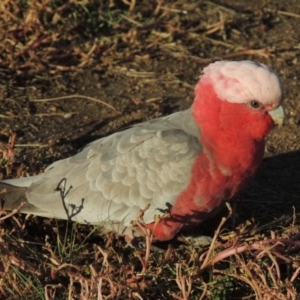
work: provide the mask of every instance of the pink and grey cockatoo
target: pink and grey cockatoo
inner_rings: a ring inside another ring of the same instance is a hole
[[[80,223],[97,224],[107,231],[114,231],[130,238],[142,234],[133,224],[140,210],[148,207],[143,216],[144,222],[153,232],[154,237],[159,240],[170,240],[183,228],[201,223],[241,191],[252,177],[264,156],[264,140],[274,124],[283,122],[284,112],[281,104],[283,90],[281,82],[275,71],[263,64],[250,61],[218,61],[205,67],[195,90],[195,98],[192,108],[136,125],[128,129],[97,140],[87,146],[76,155],[56,162],[49,166],[42,175],[18,179],[5,180],[0,183],[1,201],[3,210],[11,210],[17,208],[23,200],[27,203],[21,208],[21,212],[50,218],[67,219]],[[170,214],[154,227],[154,215],[162,215],[166,212]]]

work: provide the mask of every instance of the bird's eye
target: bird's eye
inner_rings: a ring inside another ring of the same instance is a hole
[[[263,106],[259,101],[255,100],[252,100],[247,103],[249,107],[250,106],[252,109],[256,110],[259,110],[263,108]]]

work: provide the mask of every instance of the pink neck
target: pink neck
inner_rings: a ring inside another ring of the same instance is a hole
[[[240,104],[229,103],[218,99],[211,85],[200,82],[196,88],[196,97],[193,106],[193,115],[194,119],[201,129],[199,138],[200,142],[203,147],[203,151],[195,159],[190,184],[178,197],[170,212],[171,216],[161,221],[156,228],[154,235],[161,240],[170,239],[183,227],[197,224],[202,222],[209,217],[235,195],[242,190],[252,177],[263,158],[264,154],[264,138],[272,127],[272,121],[270,117],[263,112],[259,117],[260,123],[252,121],[258,114],[253,115],[246,107]],[[153,230],[153,223],[147,226]],[[258,126],[253,128],[253,123]]]

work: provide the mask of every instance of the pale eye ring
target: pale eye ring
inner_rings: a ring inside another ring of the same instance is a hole
[[[256,100],[252,100],[247,103],[249,107],[250,106],[253,110],[259,110],[263,108],[263,105],[258,101]]]

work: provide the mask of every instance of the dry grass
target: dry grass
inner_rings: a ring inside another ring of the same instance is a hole
[[[37,0],[33,1],[15,0],[3,0],[0,5],[0,16],[1,64],[19,72],[26,70],[30,72],[38,72],[46,69],[52,72],[77,70],[86,66],[96,65],[101,68],[111,65],[116,65],[121,61],[130,61],[134,59],[146,59],[155,54],[156,50],[161,50],[175,57],[186,56],[204,63],[211,61],[212,53],[205,57],[195,49],[193,45],[202,43],[215,44],[217,48],[222,48],[222,57],[230,59],[247,55],[268,58],[274,54],[274,49],[251,44],[243,34],[240,25],[249,26],[261,26],[262,31],[266,25],[264,18],[274,14],[266,8],[259,15],[259,9],[254,15],[240,13],[206,0],[200,7],[197,3],[187,3],[183,1],[178,1],[171,3],[158,0],[147,3],[136,1],[119,1],[115,0],[107,1],[83,0],[63,1]],[[227,36],[228,27],[232,28],[230,40]],[[192,47],[184,47],[185,44]]]
[[[295,213],[293,217],[259,227],[257,222],[245,221],[232,230],[226,221],[231,215],[230,209],[228,216],[220,221],[210,248],[200,247],[188,243],[170,242],[162,252],[151,251],[152,235],[143,226],[142,218],[138,217],[136,223],[145,233],[145,249],[136,250],[128,247],[122,238],[101,234],[99,228],[11,213],[7,219],[3,211],[0,220],[0,298],[11,299],[195,299],[299,299],[300,283],[298,276],[300,269],[299,216]],[[277,53],[292,50],[279,46],[266,46],[259,43],[253,45],[243,33],[243,27],[250,26],[263,30],[283,11],[277,12],[265,7],[252,14],[244,13],[206,1],[201,4],[178,1],[98,1],[2,0],[0,4],[0,53],[1,66],[10,72],[20,72],[36,73],[47,70],[53,73],[64,71],[78,71],[84,67],[93,67],[100,70],[129,61],[150,61],[158,52],[175,58],[186,57],[199,63],[205,63],[217,58],[260,57],[266,60],[270,59]],[[20,177],[25,175],[24,166],[15,166],[12,160],[14,137],[6,144],[2,144],[1,168],[5,168],[4,176]],[[197,45],[214,45],[213,52],[199,51]],[[295,13],[289,17],[299,17]],[[127,76],[140,76],[133,73]]]
[[[168,248],[162,251],[151,251],[152,237],[151,232],[145,230],[145,249],[131,249],[123,240],[112,235],[102,236],[97,228],[50,220],[46,220],[30,216],[24,217],[10,216],[1,231],[1,261],[0,265],[1,279],[0,293],[7,299],[36,299],[36,294],[41,299],[152,299],[158,296],[167,299],[297,299],[297,291],[299,284],[300,259],[299,255],[300,243],[299,238],[300,234],[296,214],[292,220],[283,220],[278,224],[269,224],[269,229],[260,232],[260,228],[255,228],[249,223],[243,224],[232,231],[223,234],[225,221],[231,216],[231,212],[223,219],[215,233],[213,242],[208,249],[191,244],[183,243],[173,247],[171,242]],[[140,217],[136,221],[140,228],[145,228]]]

